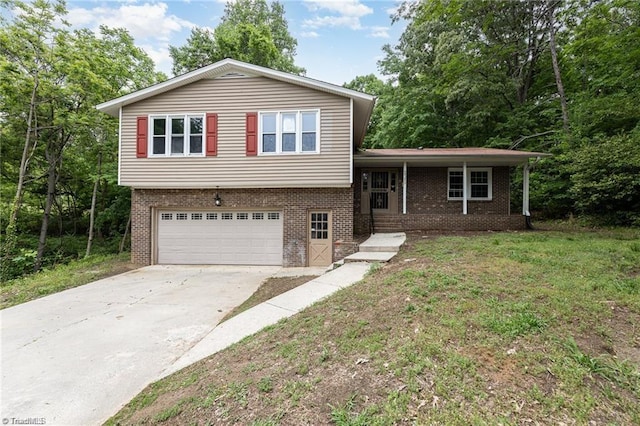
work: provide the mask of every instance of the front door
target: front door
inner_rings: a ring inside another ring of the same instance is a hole
[[[311,211],[309,214],[308,228],[309,242],[309,255],[308,262],[309,266],[329,266],[332,262],[332,240],[331,217],[331,212],[327,211]]]
[[[370,208],[377,213],[397,214],[398,202],[397,187],[398,173],[394,170],[371,170],[363,172],[362,185],[362,213],[369,213]]]

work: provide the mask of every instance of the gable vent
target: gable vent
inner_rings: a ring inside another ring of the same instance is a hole
[[[231,73],[227,73],[220,77],[218,78],[240,78],[249,77],[245,74],[244,74],[236,72],[229,72]]]

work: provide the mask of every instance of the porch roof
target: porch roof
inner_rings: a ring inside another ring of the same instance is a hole
[[[397,167],[401,166],[406,162],[408,166],[461,166],[465,161],[468,165],[479,166],[514,166],[526,163],[532,158],[548,157],[552,154],[535,152],[488,148],[474,147],[470,148],[423,148],[379,149],[368,149],[360,151],[354,154],[354,166],[366,166]]]

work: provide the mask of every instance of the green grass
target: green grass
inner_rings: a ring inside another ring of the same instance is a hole
[[[391,264],[380,266],[364,280],[236,345],[147,388],[110,421],[114,424],[138,424],[166,418],[178,424],[323,424],[346,425],[441,424],[636,424],[640,423],[640,295],[640,229],[556,229],[542,231],[428,238],[414,237]]]
[[[75,287],[122,272],[133,269],[134,265],[130,264],[130,253],[124,253],[119,255],[95,255],[66,264],[44,269],[37,273],[5,282],[0,287],[0,309],[2,309]]]

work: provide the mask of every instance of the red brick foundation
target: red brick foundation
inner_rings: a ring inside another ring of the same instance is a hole
[[[351,188],[312,188],[292,189],[204,189],[172,190],[132,189],[132,222],[131,226],[132,246],[132,263],[147,265],[153,262],[152,249],[152,215],[155,209],[162,208],[209,209],[213,210],[236,209],[277,209],[283,212],[284,227],[283,248],[283,267],[307,266],[307,216],[309,210],[330,210],[332,214],[333,236],[333,261],[338,260],[356,251],[356,244],[353,240],[353,196]],[[223,201],[223,207],[215,207],[214,198],[218,192]]]

